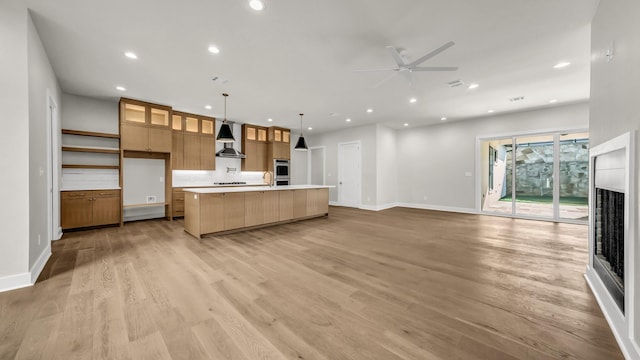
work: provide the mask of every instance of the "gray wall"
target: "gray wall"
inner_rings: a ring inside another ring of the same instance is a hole
[[[118,102],[98,99],[62,93],[62,100],[64,106],[62,112],[62,120],[63,128],[77,130],[118,134],[119,132],[118,107]]]
[[[592,147],[624,133],[640,129],[640,108],[638,104],[638,96],[640,92],[640,35],[640,23],[637,18],[640,13],[640,2],[633,0],[601,0],[592,24],[592,68],[591,72],[590,133]],[[640,259],[640,247],[637,233],[640,226],[640,214],[637,191],[640,187],[640,156],[638,156],[638,145],[636,140],[635,164],[636,194],[635,202],[631,207],[636,210],[635,220],[635,241],[636,246],[635,259]],[[636,345],[640,344],[640,301],[640,277],[635,276],[633,280],[635,287],[635,325],[634,332]],[[614,41],[614,59],[608,63],[604,54]],[[640,266],[636,261],[635,267]]]
[[[45,256],[42,252],[50,253],[49,219],[54,218],[55,228],[59,228],[59,203],[56,195],[53,203],[49,208],[48,199],[49,180],[54,173],[57,178],[59,172],[50,170],[48,163],[52,150],[48,147],[60,142],[50,142],[48,127],[50,123],[48,112],[48,97],[50,96],[58,107],[61,108],[60,93],[58,83],[36,29],[29,16],[27,32],[28,38],[28,72],[29,94],[29,226],[29,269],[31,270],[40,256]],[[60,139],[60,129],[58,125],[52,131],[53,136]],[[59,155],[60,150],[56,147],[54,154]],[[54,169],[58,168],[57,164],[52,164]],[[59,193],[54,188],[54,194]]]
[[[0,227],[2,231],[0,238],[0,289],[10,278],[27,272],[29,267],[29,142],[29,111],[27,41],[28,14],[24,5],[17,1],[0,1],[0,47],[4,50],[0,59],[0,103],[4,113],[0,120],[3,129],[0,133],[0,143],[3,148],[4,155],[0,157],[0,167],[5,176],[0,176],[0,189],[4,205],[0,209]]]
[[[393,204],[397,201],[398,169],[396,131],[383,125],[377,125],[376,165],[377,181],[377,206],[382,207]]]

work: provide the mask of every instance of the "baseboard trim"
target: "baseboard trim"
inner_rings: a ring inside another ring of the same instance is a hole
[[[358,208],[365,210],[374,211],[380,211],[392,208],[397,206],[397,203],[388,203],[390,204],[376,205],[362,205]]]
[[[404,207],[417,209],[430,210],[449,212],[463,213],[468,214],[481,214],[477,210],[469,208],[465,208],[442,206],[425,204],[409,203],[396,203],[396,206],[400,207]]]
[[[44,250],[38,258],[32,267],[30,271],[30,284],[33,285],[36,281],[43,269],[51,255],[51,242],[48,242],[48,246]]]
[[[629,336],[629,331],[625,328],[628,326],[624,319],[624,317],[615,306],[613,299],[610,296],[601,280],[591,268],[587,267],[584,277],[597,301],[622,352],[626,359],[640,359],[640,351],[637,343]]]
[[[54,239],[51,239],[55,241],[56,241],[62,238],[63,232],[61,227],[60,226],[57,230],[56,235],[54,235]]]
[[[0,278],[0,292],[3,292],[22,288],[27,287],[32,285],[30,281],[30,273],[21,273]]]

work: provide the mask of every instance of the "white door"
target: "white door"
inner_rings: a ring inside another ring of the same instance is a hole
[[[352,142],[339,144],[338,153],[339,170],[338,179],[338,194],[339,204],[343,206],[356,207],[360,207],[361,197],[361,161],[360,142]]]
[[[310,147],[308,153],[308,183],[315,185],[325,185],[325,146],[319,147]]]

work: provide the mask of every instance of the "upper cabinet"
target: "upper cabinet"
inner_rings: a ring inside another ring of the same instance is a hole
[[[171,114],[171,107],[154,104],[123,98],[120,102],[121,148],[123,150],[168,153],[172,152],[172,140],[170,124]]]
[[[242,171],[267,171],[268,128],[247,124],[242,124],[242,143],[241,152],[247,156],[242,161]]]
[[[270,127],[268,130],[268,142],[269,140],[268,152],[269,162],[271,163],[273,159],[290,159],[290,130],[288,129],[277,127]],[[272,170],[272,164],[269,164],[269,170]]]
[[[173,143],[172,156],[172,168],[175,170],[215,170],[215,118],[174,111],[171,119],[172,139]]]

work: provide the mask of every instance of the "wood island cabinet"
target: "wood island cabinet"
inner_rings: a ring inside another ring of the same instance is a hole
[[[86,191],[61,191],[61,223],[62,229],[67,229],[114,224],[120,224],[120,196],[120,190],[90,190]]]
[[[172,150],[172,139],[169,121],[171,112],[171,107],[147,103],[129,99],[121,99],[120,104],[120,121],[121,149],[125,150],[151,152],[170,153]]]

